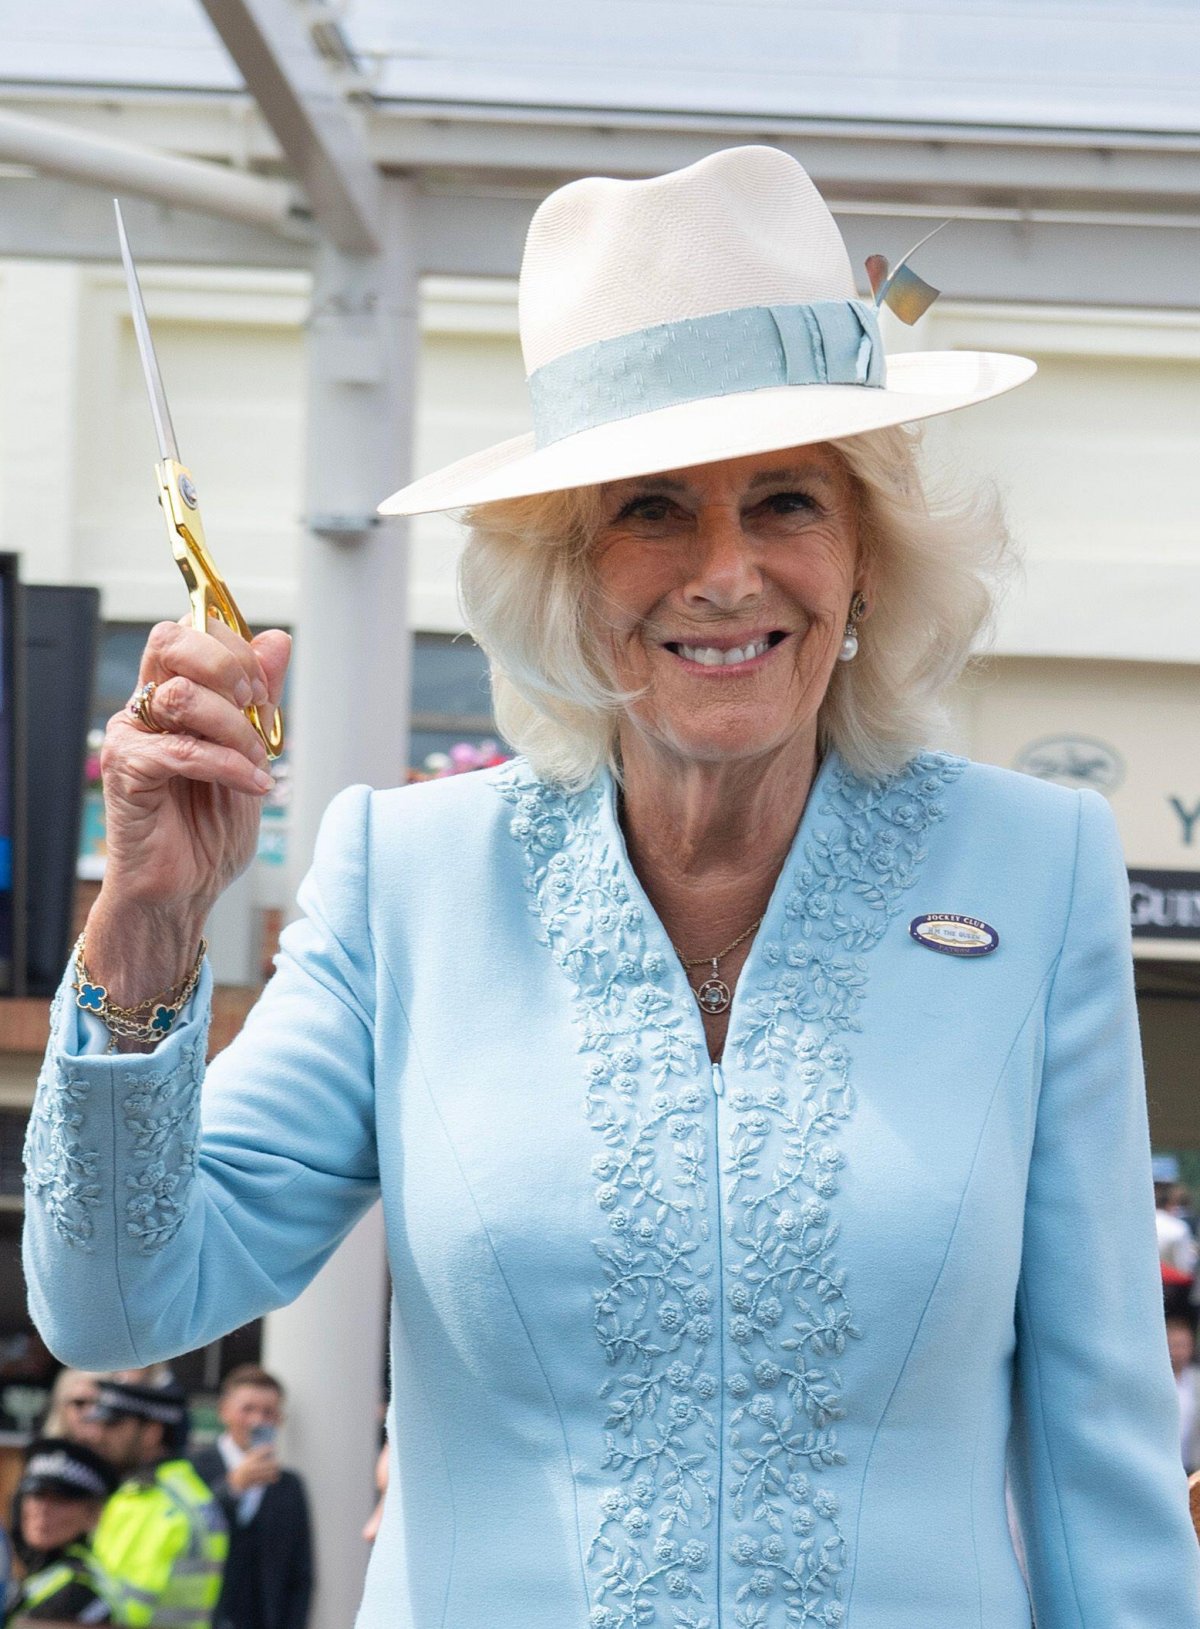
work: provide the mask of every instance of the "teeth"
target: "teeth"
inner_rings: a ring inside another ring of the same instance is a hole
[[[769,647],[769,640],[764,639],[741,647],[736,647],[728,650],[705,646],[692,646],[680,643],[678,647],[680,653],[685,659],[709,666],[732,665],[753,659],[764,653]]]

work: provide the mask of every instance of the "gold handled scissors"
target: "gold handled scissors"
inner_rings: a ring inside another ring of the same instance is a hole
[[[160,456],[156,468],[160,500],[174,557],[187,584],[193,627],[205,632],[212,617],[249,642],[252,634],[208,551],[193,476],[181,462],[135,266],[129,247],[118,200],[114,200],[120,245],[136,338],[150,401]],[[277,706],[269,733],[263,726],[257,708],[251,703],[244,710],[271,759],[280,756],[284,742],[283,712]]]

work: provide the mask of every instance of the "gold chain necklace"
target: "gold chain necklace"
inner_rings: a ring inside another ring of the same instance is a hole
[[[715,955],[686,959],[677,946],[672,946],[686,972],[704,963],[711,963],[712,973],[697,987],[693,987],[693,993],[702,1011],[707,1014],[717,1015],[725,1012],[730,1006],[732,995],[729,985],[719,977],[718,967],[721,960],[757,930],[763,920],[761,916]]]

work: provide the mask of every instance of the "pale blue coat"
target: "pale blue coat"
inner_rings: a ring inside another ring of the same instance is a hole
[[[737,989],[722,1067],[712,1068],[687,980],[629,865],[607,778],[577,798],[550,791],[520,765],[390,793],[351,788],[332,804],[274,979],[239,1037],[208,1070],[197,1144],[206,986],[193,1016],[149,1057],[87,1056],[74,1007],[60,1006],[31,1126],[26,1257],[35,1320],[57,1355],[90,1368],[139,1364],[192,1348],[293,1298],[381,1191],[393,1274],[393,1480],[359,1623],[374,1629],[1028,1629],[1030,1603],[1005,1519],[1006,1456],[1021,1517],[1039,1629],[1200,1629],[1200,1569],[1188,1514],[1163,1324],[1122,858],[1104,801],[948,757],[925,756],[888,784],[867,786],[827,759]],[[909,936],[914,916],[943,910],[986,920],[1000,947],[974,959],[938,953]]]

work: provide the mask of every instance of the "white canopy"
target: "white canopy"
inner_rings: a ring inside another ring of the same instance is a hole
[[[593,0],[586,6],[548,8],[544,0],[351,0],[331,10],[379,97],[395,101],[812,118],[1193,134],[1200,132],[1200,11],[1190,2],[1109,3],[1104,0],[780,0]],[[7,0],[0,77],[10,83],[235,90],[242,84],[198,0],[123,0],[119,6],[96,6],[92,0]]]

